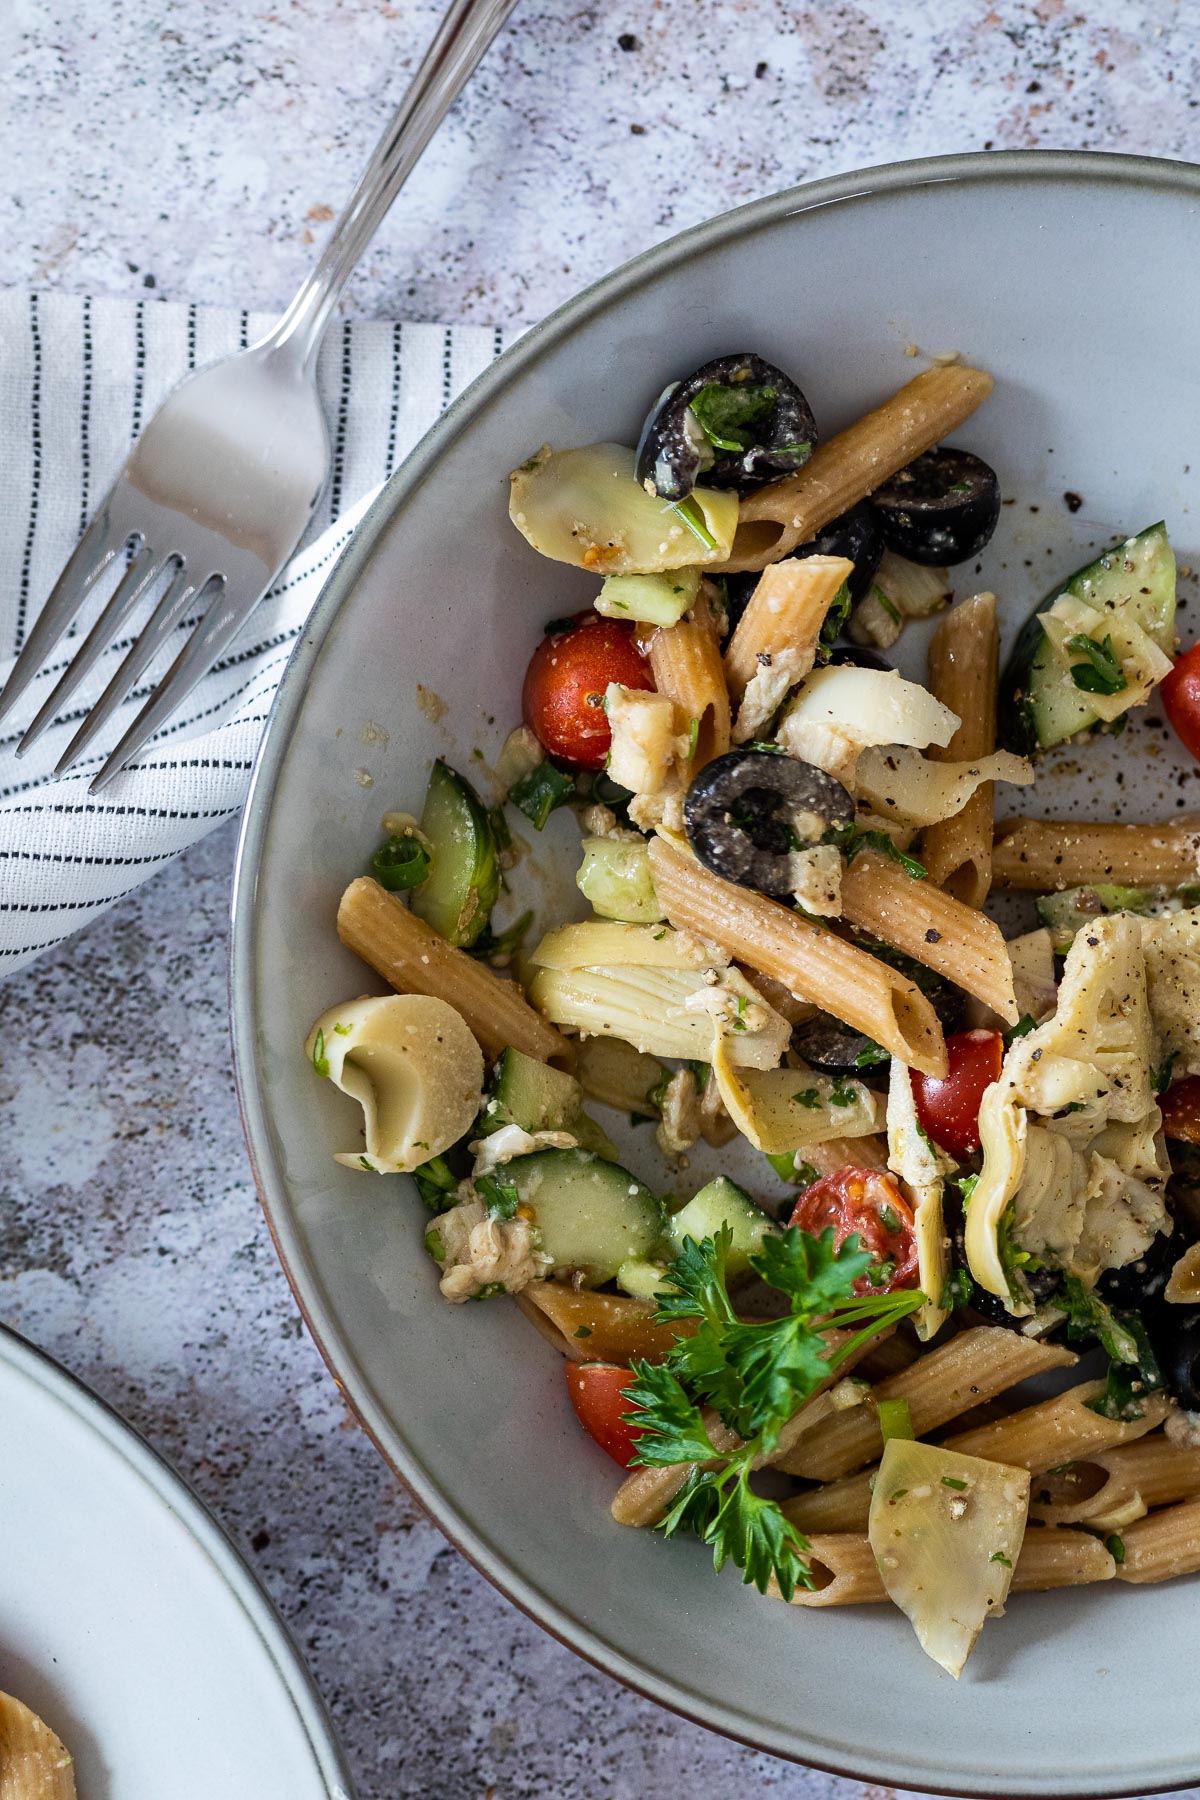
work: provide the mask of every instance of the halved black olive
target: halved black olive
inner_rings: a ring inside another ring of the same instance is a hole
[[[912,562],[939,567],[954,565],[974,557],[990,540],[999,516],[1001,498],[997,474],[980,458],[964,450],[942,447],[924,453],[872,494],[871,499],[886,546]]]
[[[685,379],[668,386],[653,407],[644,425],[637,451],[637,477],[648,491],[672,502],[685,498],[698,483],[745,493],[802,467],[817,442],[817,426],[806,398],[797,385],[777,368],[751,353],[714,358]]]
[[[853,1075],[860,1078],[869,1078],[873,1069],[878,1068],[886,1072],[890,1059],[872,1040],[823,1011],[794,1029],[792,1043],[797,1052],[807,1063],[833,1074]]]
[[[1152,1309],[1144,1319],[1149,1338],[1159,1362],[1166,1389],[1187,1412],[1200,1411],[1200,1305],[1177,1304],[1164,1302]]]
[[[869,503],[863,501],[830,523],[813,539],[797,548],[791,556],[800,559],[816,555],[845,557],[855,565],[847,583],[852,603],[856,603],[865,597],[870,589],[885,548],[884,538],[878,520]]]
[[[688,840],[700,861],[719,876],[777,898],[787,898],[793,890],[789,853],[816,845],[834,825],[852,824],[855,814],[854,800],[846,788],[824,771],[790,755],[752,749],[730,750],[706,765],[693,780],[685,800],[684,813]]]
[[[1140,1310],[1160,1298],[1174,1265],[1187,1246],[1188,1239],[1185,1233],[1159,1233],[1142,1257],[1122,1267],[1104,1271],[1096,1280],[1096,1293],[1108,1306],[1123,1310]]]
[[[866,647],[839,645],[831,651],[828,659],[830,666],[851,666],[875,670],[888,673],[894,673],[894,666],[878,653]]]

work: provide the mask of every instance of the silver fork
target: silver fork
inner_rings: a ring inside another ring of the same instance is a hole
[[[330,462],[329,435],[316,390],[316,355],[341,291],[375,231],[448,110],[518,0],[452,0],[441,25],[316,266],[272,331],[259,343],[187,378],[173,390],[145,428],[55,584],[0,695],[0,721],[9,713],[74,619],[97,578],[121,555],[129,555],[128,567],[61,678],[19,741],[17,756],[28,751],[147,594],[162,589],[149,619],[54,769],[60,775],[98,735],[191,608],[204,610],[168,671],[90,784],[91,793],[105,787],[179,706],[234,638],[293,552],[323,491]]]

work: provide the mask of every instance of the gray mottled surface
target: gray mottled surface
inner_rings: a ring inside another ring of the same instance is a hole
[[[415,1510],[352,1424],[302,1327],[274,1257],[247,1172],[230,1078],[225,997],[227,891],[234,835],[224,828],[86,934],[0,991],[0,1313],[93,1384],[173,1459],[248,1552],[301,1641],[347,1740],[364,1798],[696,1795],[860,1796],[865,1790],[731,1746],[622,1691],[545,1636],[490,1589]],[[935,0],[794,7],[783,0],[527,1],[351,287],[350,306],[368,315],[529,323],[595,275],[685,224],[800,178],[892,158],[975,147],[1089,146],[1183,155],[1195,146],[1200,15],[1191,3]],[[269,306],[287,299],[435,18],[430,1],[279,0],[269,9],[173,0],[9,0],[0,7],[0,167],[20,174],[0,185],[0,282]]]

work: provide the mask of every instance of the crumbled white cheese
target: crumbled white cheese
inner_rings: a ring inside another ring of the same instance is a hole
[[[441,1277],[439,1285],[444,1298],[454,1303],[463,1303],[490,1285],[501,1284],[508,1293],[516,1293],[533,1281],[544,1277],[553,1265],[552,1259],[536,1248],[536,1235],[532,1222],[518,1215],[508,1221],[490,1216],[482,1200],[470,1198],[438,1217],[429,1234],[435,1234],[440,1248]]]
[[[563,1131],[540,1131],[531,1134],[512,1124],[468,1145],[475,1158],[471,1179],[490,1172],[515,1157],[526,1155],[547,1148],[575,1149],[578,1141],[571,1133]]]

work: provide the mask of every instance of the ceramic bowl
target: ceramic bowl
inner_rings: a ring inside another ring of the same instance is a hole
[[[251,1154],[278,1250],[318,1344],[381,1451],[455,1542],[515,1602],[601,1668],[671,1708],[769,1751],[872,1781],[982,1794],[1111,1794],[1184,1785],[1200,1777],[1200,1719],[1186,1672],[1200,1660],[1200,1610],[1189,1582],[1148,1590],[1119,1585],[1020,1599],[989,1629],[957,1685],[924,1658],[899,1612],[790,1610],[714,1573],[705,1549],[617,1527],[608,1514],[614,1467],[576,1427],[555,1355],[505,1302],[454,1308],[440,1301],[421,1243],[424,1210],[404,1178],[369,1180],[332,1162],[355,1132],[347,1101],[315,1080],[300,1050],[311,1021],[332,1002],[381,985],[337,944],[333,921],[340,890],[364,865],[387,807],[419,807],[430,759],[439,753],[481,772],[518,716],[521,675],[545,620],[589,603],[595,582],[535,556],[506,520],[507,471],[539,445],[634,440],[647,405],[669,379],[724,351],[754,350],[797,375],[827,433],[894,390],[934,353],[957,350],[995,373],[996,394],[959,437],[995,464],[1011,504],[972,584],[997,590],[1010,629],[1050,584],[1113,534],[1167,518],[1183,562],[1197,561],[1195,397],[1200,391],[1200,169],[1138,159],[1062,153],[932,160],[835,178],[758,203],[689,232],[608,277],[519,341],[446,415],[385,489],[334,573],[286,673],[264,739],[241,844],[235,907],[233,998],[238,1072]],[[1039,785],[1036,808],[1151,817],[1193,802],[1192,774],[1134,732]],[[558,816],[527,875],[545,919],[574,899],[571,820]],[[651,1179],[646,1132],[629,1157]]]

